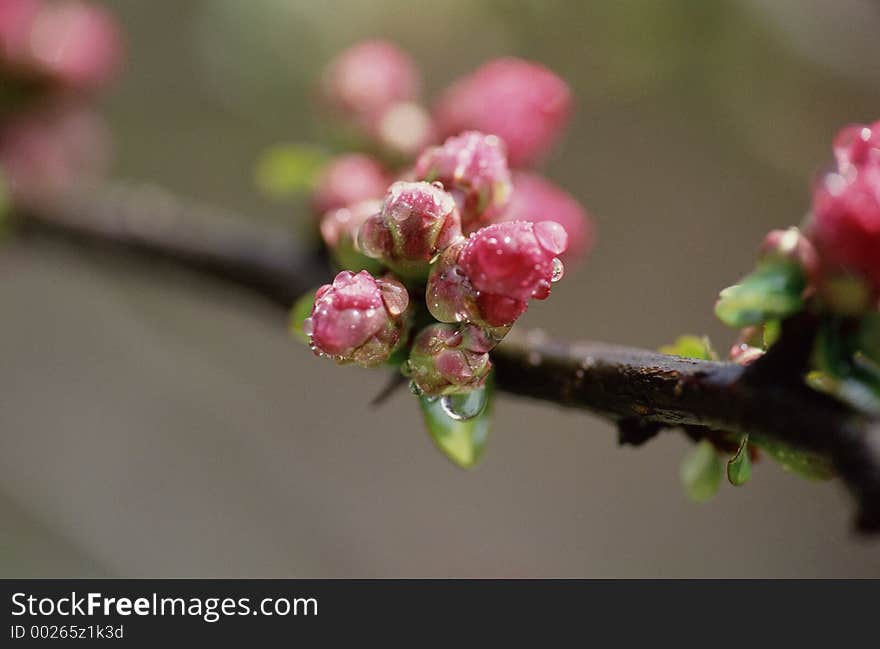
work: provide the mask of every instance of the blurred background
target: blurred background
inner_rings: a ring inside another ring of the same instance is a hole
[[[880,577],[880,548],[851,534],[851,504],[841,484],[805,482],[764,460],[745,488],[727,486],[707,505],[689,504],[678,482],[678,464],[688,445],[680,434],[665,434],[640,449],[617,448],[613,426],[589,415],[504,396],[499,400],[487,453],[478,469],[462,472],[433,448],[413,399],[402,392],[378,410],[368,406],[383,379],[317,359],[289,337],[276,312],[254,296],[177,269],[46,240],[8,241],[0,252],[0,359],[0,575],[13,576],[210,577]],[[768,229],[798,223],[808,207],[810,179],[829,162],[831,138],[841,125],[880,118],[880,5],[873,0],[636,0],[575,2],[435,0],[428,5],[408,1],[184,0],[162,3],[120,0],[108,3],[126,29],[126,72],[102,101],[115,141],[113,177],[156,183],[186,197],[294,228],[308,217],[305,204],[271,202],[255,191],[253,168],[261,151],[277,142],[318,142],[324,132],[312,97],[320,70],[337,51],[364,37],[388,37],[412,53],[424,70],[429,97],[490,57],[509,54],[537,60],[571,83],[578,107],[567,136],[544,168],[546,174],[580,199],[595,216],[599,241],[592,255],[555,287],[552,299],[532,306],[521,326],[543,327],[555,337],[595,339],[655,349],[685,332],[708,334],[722,351],[733,339],[711,314],[717,292],[752,267],[757,244]]]

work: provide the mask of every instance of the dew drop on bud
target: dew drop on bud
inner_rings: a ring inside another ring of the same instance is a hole
[[[308,317],[304,319],[302,325],[302,329],[303,333],[307,336],[311,336],[314,332],[314,323],[312,317]]]
[[[415,381],[410,381],[409,388],[411,393],[416,396],[420,396],[424,394],[424,391],[419,387]]]
[[[557,282],[563,278],[564,274],[564,266],[562,261],[558,258],[554,258],[552,263],[552,267],[551,282]]]
[[[441,407],[446,414],[451,418],[458,421],[464,421],[475,418],[482,413],[486,406],[488,399],[485,388],[481,388],[462,394],[454,394],[441,397]]]

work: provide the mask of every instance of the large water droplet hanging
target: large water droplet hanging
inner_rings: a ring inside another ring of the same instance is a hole
[[[551,282],[557,282],[563,278],[564,272],[564,266],[562,261],[558,258],[554,258],[552,263],[552,267]]]
[[[460,394],[446,395],[441,398],[441,406],[444,412],[451,418],[460,421],[469,420],[481,414],[485,408],[488,400],[485,388],[480,388],[464,394]]]

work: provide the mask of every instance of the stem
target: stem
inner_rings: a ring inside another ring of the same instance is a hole
[[[492,353],[498,388],[509,393],[594,412],[617,423],[624,443],[642,443],[662,428],[686,427],[690,436],[696,430],[754,434],[830,458],[856,498],[859,506],[858,527],[864,531],[880,531],[880,421],[806,387],[801,380],[815,328],[807,314],[788,321],[773,351],[748,368],[731,363],[686,359],[644,350],[590,342],[570,343],[552,340],[538,332],[511,332]],[[251,289],[286,311],[300,294],[327,278],[327,263],[321,254],[297,244],[287,231],[247,221],[228,214],[189,205],[157,189],[143,186],[117,186],[25,208],[21,217],[24,234],[60,235],[81,242],[126,248],[148,256],[172,260]]]

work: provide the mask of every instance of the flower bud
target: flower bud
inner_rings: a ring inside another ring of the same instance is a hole
[[[880,120],[870,125],[853,124],[846,127],[839,132],[834,141],[833,146],[839,169],[844,173],[851,167],[857,167],[872,164],[880,164]]]
[[[408,321],[409,296],[405,287],[393,278],[373,278],[366,270],[355,274],[349,271],[341,271],[330,285],[325,285],[318,289],[311,315],[303,322],[303,330],[309,338],[311,348],[318,355],[331,357],[340,364],[352,363],[367,367],[379,365],[386,361],[404,337]]]
[[[441,136],[455,135],[465,130],[473,129],[500,137],[506,145],[510,164],[516,167],[530,164],[545,154],[557,139],[568,120],[572,106],[571,94],[567,84],[545,67],[516,58],[502,58],[488,62],[470,75],[453,84],[440,100],[435,113]]]
[[[26,0],[5,0],[0,5],[0,53],[10,66],[25,74],[46,77],[71,88],[89,90],[108,82],[121,64],[123,49],[118,26],[109,12],[101,6],[75,0],[43,3]]]
[[[448,138],[443,145],[427,149],[417,160],[415,171],[417,177],[429,182],[439,181],[455,198],[460,210],[464,231],[468,233],[492,221],[508,203],[511,191],[511,181],[503,143],[495,136],[488,136],[476,131],[468,131],[460,135]]]
[[[440,252],[461,236],[460,217],[452,196],[431,183],[398,181],[391,185],[385,197],[381,213],[370,218],[361,226],[358,239],[359,248],[367,256],[382,260],[385,264],[405,275],[414,276],[426,274],[430,261]]]
[[[346,154],[333,158],[319,174],[312,199],[313,208],[317,214],[323,214],[331,210],[342,208],[370,199],[380,199],[388,188],[389,180],[384,168],[377,160],[362,154]]]
[[[73,189],[76,185],[92,181],[105,170],[109,157],[109,136],[99,116],[80,105],[64,103],[41,107],[0,125],[0,165],[5,173],[13,197],[17,202],[54,196]]]
[[[435,141],[436,133],[432,118],[425,108],[415,102],[397,102],[378,113],[370,120],[369,129],[370,135],[384,150],[401,158],[411,159],[426,147]]]
[[[491,368],[489,354],[481,348],[474,349],[469,346],[471,339],[468,325],[434,324],[423,329],[416,337],[408,360],[403,367],[404,373],[412,380],[412,388],[415,393],[430,396],[465,393],[483,386]]]
[[[352,205],[327,212],[321,219],[320,230],[323,240],[340,267],[352,270],[363,270],[378,271],[382,268],[380,263],[363,255],[357,246],[357,234],[360,227],[367,219],[381,211],[382,201],[374,199],[360,202]]]
[[[818,279],[819,271],[819,260],[815,249],[811,242],[803,235],[797,227],[791,227],[785,230],[774,230],[767,234],[760,249],[760,255],[761,259],[773,258],[786,259],[797,263],[803,270],[808,282],[812,284]]]
[[[568,236],[568,247],[561,257],[566,263],[579,260],[587,253],[594,241],[594,230],[592,220],[582,205],[572,196],[538,174],[520,171],[513,173],[513,192],[508,206],[499,220],[504,221],[523,221],[538,222],[546,220],[552,220],[562,225]]]
[[[380,113],[396,102],[414,101],[418,97],[421,81],[415,64],[407,54],[389,42],[378,40],[367,40],[356,44],[345,50],[332,61],[325,72],[322,81],[323,93],[330,106],[343,116],[361,122],[370,116]]]
[[[558,257],[565,250],[567,235],[561,225],[551,221],[535,223],[518,221],[491,225],[473,234],[465,241],[449,247],[434,265],[426,287],[426,304],[432,315],[441,322],[470,322],[486,327],[508,327],[527,309],[529,298],[544,299],[549,295],[551,283],[560,280],[564,268]]]
[[[812,217],[807,232],[818,252],[823,275],[834,274],[840,271],[859,274],[872,285],[874,291],[880,291],[880,165],[866,165],[845,175],[834,173],[827,175],[817,186],[814,192]]]

